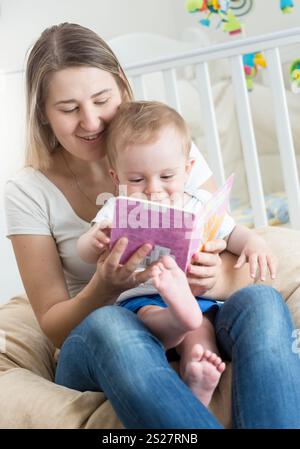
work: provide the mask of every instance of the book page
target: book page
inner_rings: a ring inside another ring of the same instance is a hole
[[[202,207],[197,215],[196,227],[192,238],[195,240],[199,240],[197,251],[201,251],[204,247],[205,243],[215,238],[221,226],[229,207],[230,194],[234,179],[233,173],[218,190],[212,194],[212,197]]]

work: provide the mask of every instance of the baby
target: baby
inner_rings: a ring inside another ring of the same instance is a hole
[[[156,102],[139,101],[122,104],[108,129],[107,140],[107,156],[110,167],[110,174],[115,184],[128,196],[143,197],[153,201],[175,205],[180,201],[186,211],[192,211],[210,197],[210,193],[200,189],[186,189],[185,185],[194,162],[189,156],[191,140],[187,126],[182,117],[174,110],[166,105]],[[225,368],[225,364],[219,356],[212,321],[212,313],[220,307],[220,303],[206,296],[193,296],[186,275],[178,266],[171,256],[164,256],[152,265],[150,272],[150,280],[133,289],[123,292],[117,300],[117,304],[136,313],[143,322],[164,345],[166,349],[175,348],[180,356],[179,370],[182,378],[202,403],[208,406],[214,391]],[[275,259],[264,241],[252,231],[235,223],[227,213],[216,238],[225,238],[228,251],[240,256],[235,267],[241,267],[244,263],[249,262],[251,276],[255,277],[258,266],[263,281],[268,268],[272,279],[275,275]],[[108,247],[109,228],[113,221],[115,197],[107,201],[94,220],[91,229],[79,238],[77,247],[80,257],[88,263],[96,263],[100,255]]]

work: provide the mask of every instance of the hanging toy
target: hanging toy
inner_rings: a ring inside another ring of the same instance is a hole
[[[245,75],[246,79],[246,83],[248,91],[252,91],[254,86],[254,82],[253,81],[258,72],[258,68],[260,67],[265,68],[267,67],[266,61],[264,57],[261,52],[254,52],[247,54],[243,55],[243,62]]]
[[[230,35],[239,33],[242,31],[242,27],[236,16],[234,14],[229,8],[230,0],[186,0],[185,7],[187,11],[191,13],[195,13],[199,12],[202,13],[207,14],[206,17],[199,20],[199,23],[205,26],[209,27],[211,22],[210,17],[213,15],[217,15],[220,20],[217,26],[218,29],[223,23],[223,31],[229,33]]]
[[[294,7],[293,0],[280,0],[280,7],[283,13],[291,13]]]
[[[300,91],[300,59],[297,59],[293,61],[290,67],[290,75],[291,85],[291,89],[293,93],[299,93]]]
[[[227,12],[226,16],[223,17],[223,23],[224,21],[223,30],[224,32],[228,32],[231,35],[240,33],[242,31],[242,27],[240,22],[239,22],[237,18],[231,10],[229,9]]]

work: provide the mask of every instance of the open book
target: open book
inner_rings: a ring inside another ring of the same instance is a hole
[[[194,253],[201,250],[206,242],[215,238],[226,214],[229,204],[230,193],[233,182],[233,174],[226,181],[210,198],[206,203],[200,204],[199,208],[191,212],[179,208],[141,199],[120,196],[116,198],[113,226],[111,232],[111,248],[117,240],[123,236],[128,237],[128,245],[121,259],[121,263],[125,263],[132,254],[144,243],[151,243],[153,247],[152,252],[144,259],[143,268],[164,255],[169,255],[173,257],[181,269],[185,272]]]

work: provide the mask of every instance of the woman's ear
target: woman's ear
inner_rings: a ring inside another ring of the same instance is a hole
[[[48,125],[49,123],[48,119],[45,113],[46,112],[40,112],[40,116],[41,124],[44,126]]]
[[[42,105],[38,105],[37,110],[37,117],[42,126],[45,126],[49,124],[49,122],[46,111],[46,105],[43,103]]]

